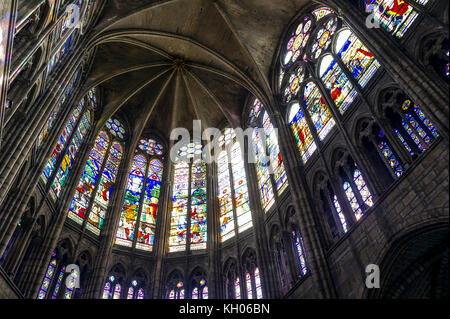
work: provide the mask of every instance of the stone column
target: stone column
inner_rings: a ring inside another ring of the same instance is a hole
[[[15,25],[15,15],[17,3],[17,0],[3,0],[0,4],[0,150],[5,149],[3,145],[3,121],[6,104],[7,91],[8,87],[10,67],[11,62],[10,59],[13,47],[13,40]]]
[[[83,298],[96,299],[101,298],[101,293],[106,277],[108,271],[108,267],[120,218],[123,205],[123,200],[128,179],[128,175],[133,157],[134,151],[133,145],[127,143],[124,152],[125,156],[123,158],[119,168],[118,174],[114,188],[114,192],[111,197],[109,206],[106,214],[104,226],[101,232],[99,240],[99,248],[91,266],[91,275],[87,282],[87,284]]]
[[[284,161],[286,172],[288,178],[292,200],[296,212],[296,216],[301,228],[301,232],[304,242],[309,269],[312,275],[310,279],[314,281],[314,286],[318,288],[317,296],[323,298],[332,298],[336,296],[335,288],[334,288],[325,253],[325,249],[320,238],[318,229],[319,225],[315,221],[314,214],[317,214],[311,205],[312,201],[306,185],[307,185],[304,173],[304,167],[300,163],[298,150],[289,127],[285,124],[280,112],[276,112],[272,116],[274,127],[278,127],[280,152]]]
[[[52,215],[52,219],[48,225],[46,235],[39,254],[42,258],[35,264],[30,272],[28,280],[29,284],[25,288],[27,298],[34,298],[39,290],[39,286],[44,276],[50,257],[60,238],[67,215],[67,212],[75,192],[75,188],[80,178],[89,155],[90,151],[94,144],[96,136],[94,126],[93,124],[90,130],[80,147],[75,164],[71,169],[71,173],[67,183],[64,187],[60,197],[55,204],[57,214]]]

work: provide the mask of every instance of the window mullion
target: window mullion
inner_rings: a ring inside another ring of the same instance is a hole
[[[69,138],[66,141],[63,149],[60,153],[59,158],[55,165],[52,173],[50,177],[48,178],[45,189],[45,195],[49,192],[52,185],[60,167],[61,167],[63,161],[66,153],[67,153],[75,135],[76,134],[85,114],[90,111],[86,108],[88,107],[83,107],[77,120],[73,128]],[[74,107],[63,127],[53,148],[54,149],[58,143],[58,141],[66,127],[74,110],[77,108]],[[47,161],[51,159],[47,158]]]

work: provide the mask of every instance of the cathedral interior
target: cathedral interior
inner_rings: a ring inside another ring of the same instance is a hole
[[[449,134],[449,2],[445,0],[1,0],[0,11],[0,299],[448,299]]]

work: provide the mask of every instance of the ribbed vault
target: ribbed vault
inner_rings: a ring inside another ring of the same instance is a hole
[[[183,127],[192,130],[192,120],[201,120],[203,127],[220,127],[226,122],[239,127],[246,99],[250,92],[270,105],[270,92],[269,77],[274,53],[284,28],[298,9],[310,2],[305,0],[289,1],[282,4],[275,4],[271,1],[231,1],[188,0],[164,1],[127,1],[109,0],[91,41],[91,47],[97,50],[90,76],[86,87],[98,86],[103,88],[104,109],[100,126],[112,115],[121,112],[127,115],[136,137],[146,128],[158,130],[167,138],[174,127]]]

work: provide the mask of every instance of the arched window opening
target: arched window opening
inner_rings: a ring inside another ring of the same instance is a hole
[[[74,288],[70,287],[66,287],[66,281],[68,278],[69,273],[66,269],[69,260],[70,246],[67,241],[61,241],[53,252],[37,296],[37,299],[71,299]]]
[[[100,132],[90,153],[83,172],[79,181],[70,207],[67,214],[70,219],[81,225],[85,225],[88,230],[97,235],[99,235],[103,225],[105,216],[109,203],[110,196],[114,186],[118,170],[122,157],[123,152],[122,148],[123,142],[116,139],[118,127],[112,127],[111,123],[121,123],[117,119],[112,118],[107,121],[106,127],[107,129]],[[120,129],[124,130],[123,125],[120,124]]]
[[[102,294],[102,299],[121,299],[122,295],[121,296],[122,290],[122,285],[124,276],[123,272],[119,266],[115,266],[108,277],[104,286],[104,288]],[[125,291],[128,297],[128,291]]]
[[[138,249],[151,252],[153,251],[156,229],[156,224],[164,169],[163,158],[164,151],[163,146],[153,139],[141,139],[135,153],[132,163],[124,198],[124,202],[121,216],[115,240],[115,244],[126,247],[130,247],[134,246]],[[134,234],[138,228],[137,236]]]
[[[372,14],[375,23],[379,23],[381,27],[398,38],[402,38],[418,18],[419,14],[407,1],[395,0],[365,0],[363,1],[366,13]],[[430,0],[410,0],[420,5],[425,6]]]
[[[341,191],[348,203],[356,222],[362,218],[367,210],[371,208],[374,204],[373,196],[361,171],[350,155],[344,151],[338,151],[339,160],[335,162],[337,172],[341,183],[340,185]],[[337,196],[339,198],[338,203],[342,199]]]
[[[283,103],[287,105],[288,114],[287,118],[293,132],[303,163],[306,164],[318,148],[319,141],[324,141],[336,125],[338,118],[346,112],[358,96],[358,88],[363,90],[382,66],[362,42],[330,8],[321,7],[308,14],[303,15],[290,29],[280,56],[280,76],[279,80]]]
[[[360,123],[359,138],[362,144],[367,151],[367,155],[381,181],[387,186],[391,184],[391,182],[401,177],[404,173],[403,165],[397,153],[394,149],[390,141],[383,130],[379,126],[376,122],[370,119],[365,119]]]
[[[254,251],[249,249],[244,254],[243,258],[243,262],[245,273],[245,280],[244,285],[247,296],[247,299],[263,299],[262,284],[261,276],[260,274],[260,270],[257,265],[256,260],[256,255]]]
[[[264,110],[264,107],[258,99],[255,99],[252,107],[250,111],[249,121],[249,125],[255,129],[253,132],[253,146],[255,155],[257,176],[261,199],[261,204],[264,210],[268,212],[275,202],[277,197],[287,188],[288,184],[287,177],[283,162],[279,148],[278,141],[277,132],[273,126],[267,111]]]
[[[430,148],[434,141],[438,139],[440,135],[438,131],[434,125],[418,106],[400,90],[388,90],[382,93],[382,108],[384,112],[384,116],[388,119],[394,134],[400,143],[413,160]]]
[[[142,281],[132,280],[129,286],[127,293],[127,299],[144,299],[144,292]]]
[[[292,230],[292,236],[297,258],[299,269],[301,276],[305,276],[307,274],[308,270],[306,259],[305,248],[304,249],[303,239],[299,232],[295,230]]]
[[[181,281],[177,283],[175,288],[171,290],[170,290],[168,298],[171,299],[184,299],[185,295],[185,291],[183,281],[182,283]]]
[[[241,145],[237,139],[233,129],[226,129],[219,142],[222,151],[217,155],[218,187],[218,194],[220,209],[220,227],[221,241],[224,242],[234,237],[237,231],[241,233],[253,226],[250,204],[247,185],[247,175],[245,169],[244,158],[241,149]]]
[[[190,250],[201,250],[207,248],[207,167],[205,162],[199,158],[202,153],[202,145],[194,142],[184,146],[180,149],[178,156],[178,162],[174,167],[171,216],[169,240],[169,253]]]

